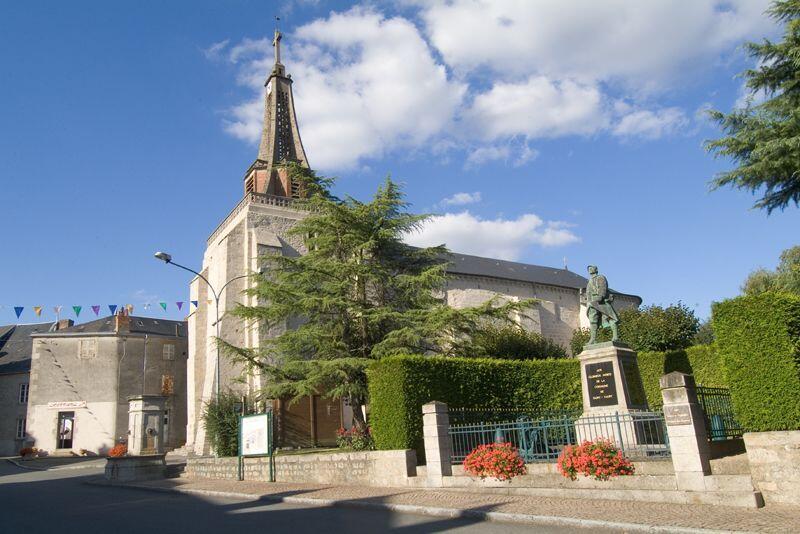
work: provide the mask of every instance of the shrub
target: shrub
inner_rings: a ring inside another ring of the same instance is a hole
[[[241,397],[229,392],[219,394],[219,399],[213,399],[206,403],[203,415],[204,424],[211,446],[218,456],[227,457],[238,455],[239,423]]]
[[[725,374],[721,358],[715,344],[693,346],[686,349],[663,352],[643,352],[638,354],[638,363],[642,380],[650,409],[658,409],[663,405],[659,381],[661,376],[674,371],[678,371],[694,375],[696,383],[704,386],[727,387],[728,383]]]
[[[639,309],[629,308],[620,311],[619,335],[621,341],[627,344],[637,351],[663,351],[681,349],[691,346],[699,328],[700,323],[693,311],[679,302],[665,308],[653,305]],[[589,329],[579,329],[574,332],[571,344],[572,354],[579,354],[589,339]],[[609,341],[611,337],[609,329],[602,329],[598,334],[598,341]]]
[[[117,444],[113,447],[112,447],[108,453],[108,456],[114,458],[125,456],[128,452],[128,448],[126,444]]]
[[[540,334],[528,331],[517,326],[507,326],[503,327],[489,326],[477,332],[470,342],[461,350],[470,352],[458,355],[466,357],[480,357],[518,360],[560,358],[567,358],[567,352],[561,345],[544,337]]]
[[[578,361],[573,359],[518,361],[483,359],[412,356],[385,357],[374,363],[368,370],[371,424],[376,446],[380,450],[416,448],[419,459],[423,459],[421,406],[433,400],[444,402],[453,407],[494,409],[511,408],[537,413],[566,410],[579,411],[582,407],[581,386]]]
[[[792,294],[767,292],[762,294],[741,297],[714,304],[712,310],[714,328],[717,338],[717,345],[726,373],[734,410],[740,424],[748,431],[800,430],[800,297]]]
[[[578,474],[604,481],[614,477],[633,474],[635,469],[631,462],[623,456],[621,451],[611,442],[602,438],[592,441],[585,441],[580,445],[569,445],[564,448],[557,461],[558,468],[562,475],[575,481]]]
[[[483,479],[491,477],[501,481],[510,481],[513,477],[526,474],[527,470],[523,460],[518,453],[515,447],[509,442],[480,445],[466,456],[463,462],[465,472]]]
[[[714,342],[715,338],[713,330],[713,325],[710,319],[708,319],[699,324],[698,330],[693,339],[693,344],[698,345],[706,345],[710,344]]]
[[[356,451],[371,450],[375,448],[370,429],[369,427],[361,428],[354,425],[351,429],[347,430],[343,428],[338,428],[336,435],[336,443],[339,448],[347,449],[351,449]]]

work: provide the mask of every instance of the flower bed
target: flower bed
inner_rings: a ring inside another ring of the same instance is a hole
[[[113,458],[122,457],[127,455],[128,449],[126,444],[117,444],[109,451],[108,456]]]
[[[463,463],[465,472],[483,479],[491,477],[501,481],[511,480],[515,476],[527,474],[527,470],[523,461],[513,444],[504,442],[479,446],[467,455]]]
[[[634,467],[630,461],[622,455],[621,451],[610,441],[601,438],[594,441],[585,441],[580,445],[569,445],[564,448],[557,461],[558,468],[562,475],[572,480],[576,479],[578,474],[582,474],[587,477],[593,477],[597,480],[608,480],[613,477],[624,475],[633,475]]]
[[[370,428],[361,428],[355,426],[350,429],[339,428],[337,431],[336,443],[339,448],[350,449],[357,451],[361,451],[374,450],[375,447]]]

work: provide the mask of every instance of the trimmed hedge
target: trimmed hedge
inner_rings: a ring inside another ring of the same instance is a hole
[[[725,366],[734,409],[740,424],[748,431],[800,430],[800,297],[792,294],[767,292],[759,295],[741,297],[714,304],[712,313],[714,331],[717,337],[717,346]]]
[[[649,406],[652,409],[660,408],[663,404],[660,388],[659,380],[661,376],[669,372],[678,371],[693,375],[697,384],[704,386],[727,387],[727,381],[719,352],[714,344],[693,346],[683,350],[663,352],[643,352],[638,355],[638,363]]]
[[[513,361],[506,360],[412,356],[397,356],[380,359],[368,369],[368,381],[370,397],[370,421],[377,448],[383,450],[414,448],[423,459],[421,406],[436,399],[453,407],[510,408],[533,411],[579,410],[583,407],[578,360],[547,360]]]

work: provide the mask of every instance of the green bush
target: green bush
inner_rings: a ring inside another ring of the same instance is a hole
[[[665,351],[681,349],[691,346],[700,326],[700,322],[690,308],[679,302],[665,307],[651,305],[640,309],[632,308],[623,309],[619,313],[619,339],[638,351]],[[589,339],[589,330],[584,328],[574,331],[571,343],[571,349],[575,355],[579,354]],[[607,341],[611,339],[610,329],[606,328],[598,332],[598,341]]]
[[[509,360],[412,356],[383,357],[368,369],[368,380],[370,396],[370,422],[377,449],[381,450],[415,448],[422,459],[422,405],[433,400],[444,402],[452,407],[511,408],[533,412],[550,412],[562,410],[580,411],[582,402],[579,361],[570,359],[513,361]]]
[[[658,409],[663,405],[659,381],[660,377],[669,372],[678,371],[694,375],[696,383],[704,386],[727,387],[727,382],[719,353],[714,344],[708,345],[699,345],[680,350],[664,352],[643,352],[638,354],[638,363],[643,384],[650,409]]]
[[[739,422],[747,431],[800,430],[800,297],[792,294],[767,292],[751,296],[744,296],[714,304],[712,309],[713,323],[719,349],[726,371],[735,413]]]
[[[239,418],[241,410],[241,396],[231,393],[222,392],[218,399],[212,399],[204,405],[203,420],[212,449],[221,457],[238,456]]]
[[[526,330],[517,326],[494,327],[490,326],[476,332],[469,343],[465,344],[461,351],[465,353],[457,355],[467,357],[483,357],[487,358],[521,360],[557,358],[567,358],[567,352],[561,345],[544,337],[540,334]]]

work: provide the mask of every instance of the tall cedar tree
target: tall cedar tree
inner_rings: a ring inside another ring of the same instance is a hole
[[[800,0],[781,0],[773,3],[766,13],[777,21],[785,23],[784,39],[776,44],[766,39],[761,43],[748,43],[746,46],[751,56],[757,60],[758,66],[743,73],[751,97],[745,107],[727,114],[712,110],[710,114],[727,135],[716,140],[706,142],[705,147],[717,157],[730,157],[738,167],[719,174],[712,182],[714,189],[724,186],[731,186],[764,194],[753,206],[771,212],[776,209],[783,209],[793,202],[796,206],[800,201]],[[762,103],[753,103],[753,95],[767,95]]]
[[[399,186],[387,178],[371,202],[366,203],[350,198],[339,200],[330,196],[324,184],[305,202],[310,214],[292,229],[290,233],[303,240],[308,253],[298,256],[270,256],[263,259],[269,267],[255,276],[256,285],[249,293],[258,297],[259,306],[239,305],[234,312],[239,317],[255,321],[282,332],[255,350],[225,345],[234,360],[248,364],[252,370],[268,376],[262,398],[295,398],[315,394],[347,399],[354,410],[356,425],[365,424],[360,408],[367,402],[366,367],[374,360],[391,354],[456,354],[484,324],[508,322],[511,312],[518,312],[533,304],[532,300],[502,303],[495,298],[478,307],[455,310],[443,300],[448,253],[445,247],[415,248],[402,243],[402,236],[418,229],[428,216],[409,214]],[[318,186],[320,178],[312,177]]]

